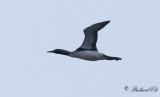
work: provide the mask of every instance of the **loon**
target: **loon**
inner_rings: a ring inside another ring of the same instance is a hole
[[[97,23],[90,26],[84,29],[83,31],[85,35],[85,38],[82,44],[79,48],[72,52],[65,50],[61,49],[57,49],[50,51],[47,52],[52,53],[60,54],[68,56],[75,58],[77,58],[90,61],[105,60],[115,60],[117,61],[122,59],[118,57],[116,57],[108,56],[102,53],[98,52],[96,45],[98,36],[98,31],[100,30],[107,25],[110,21],[106,21],[98,23]]]

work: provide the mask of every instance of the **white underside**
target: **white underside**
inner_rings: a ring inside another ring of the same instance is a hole
[[[94,61],[99,60],[103,60],[104,58],[103,54],[97,51],[91,51],[88,50],[84,51],[76,51],[69,54],[71,55],[69,56],[74,57],[86,60]]]

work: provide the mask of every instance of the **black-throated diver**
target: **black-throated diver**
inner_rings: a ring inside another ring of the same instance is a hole
[[[97,23],[90,26],[84,29],[83,31],[85,35],[85,38],[82,44],[79,48],[72,52],[65,50],[61,49],[57,49],[50,51],[47,52],[53,53],[65,55],[76,58],[80,58],[81,59],[90,61],[105,60],[115,60],[117,61],[122,59],[118,57],[114,57],[108,56],[102,53],[98,52],[96,45],[97,40],[98,36],[98,31],[100,30],[107,25],[110,21],[105,21],[103,22]]]

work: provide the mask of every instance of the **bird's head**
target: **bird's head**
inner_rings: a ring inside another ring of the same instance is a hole
[[[48,51],[48,53],[54,53],[58,54],[69,55],[70,52],[66,50],[60,49],[54,49],[56,50]]]
[[[56,50],[48,51],[48,53],[58,53],[58,49],[54,49]]]

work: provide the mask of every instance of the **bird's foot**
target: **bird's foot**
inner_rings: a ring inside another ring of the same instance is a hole
[[[113,57],[114,60],[119,61],[117,60],[122,60],[122,58],[117,57]]]

